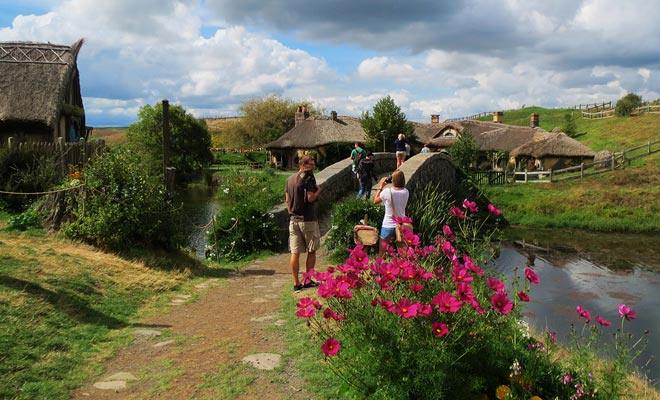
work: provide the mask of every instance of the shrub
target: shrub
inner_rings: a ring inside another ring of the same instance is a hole
[[[26,193],[37,193],[46,191],[59,184],[62,175],[55,161],[55,157],[40,156],[34,152],[17,148],[5,148],[0,150],[0,190],[7,192]],[[0,201],[8,211],[19,212],[24,210],[39,197],[35,195],[0,194]]]
[[[180,215],[160,182],[151,181],[146,170],[141,168],[136,156],[128,150],[112,149],[101,154],[96,160],[82,171],[80,178],[85,184],[82,188],[68,192],[68,210],[72,215],[72,220],[64,225],[63,230],[67,236],[104,248],[115,250],[124,250],[128,246],[139,248],[160,248],[170,250],[178,248],[183,245],[185,240],[179,227]]]
[[[615,114],[620,117],[627,116],[631,115],[635,108],[640,107],[642,103],[642,97],[634,93],[629,93],[616,102],[615,110]]]
[[[42,228],[41,221],[41,216],[35,210],[29,209],[22,213],[14,216],[9,219],[8,226],[9,229],[16,230],[25,231],[31,228]]]
[[[353,230],[354,226],[360,224],[366,213],[368,216],[368,224],[380,229],[384,215],[384,206],[372,204],[374,202],[363,199],[350,199],[336,205],[331,211],[332,219],[332,226],[326,238],[325,244],[331,253],[331,259],[338,260],[345,260],[346,249],[354,247],[353,234]]]
[[[606,380],[614,386],[622,385],[625,369],[600,374],[593,373],[593,361],[575,364],[561,362],[553,352],[558,347],[553,333],[540,340],[531,335],[521,317],[524,302],[530,301],[530,287],[541,281],[530,267],[508,285],[498,276],[482,268],[493,255],[489,240],[475,240],[474,231],[484,234],[485,221],[477,215],[476,204],[466,199],[460,207],[451,207],[449,220],[459,228],[454,231],[447,225],[443,227],[443,234],[430,246],[422,246],[417,235],[406,232],[408,247],[388,248],[385,258],[371,259],[361,245],[353,247],[345,263],[311,275],[321,283],[317,291],[321,301],[306,297],[299,299],[296,313],[309,326],[329,368],[343,380],[345,391],[355,398],[395,399],[439,399],[472,398],[522,399],[535,398],[587,398],[604,392],[616,399],[622,391],[607,387]],[[634,312],[622,305],[619,310],[623,319],[634,319]],[[632,359],[623,351],[622,361],[614,366],[628,363]],[[499,216],[499,211],[492,205],[487,209],[495,216]],[[488,238],[497,232],[491,228],[486,234]],[[620,334],[625,337],[622,324]]]

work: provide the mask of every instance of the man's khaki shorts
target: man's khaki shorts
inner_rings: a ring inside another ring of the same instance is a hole
[[[296,254],[311,252],[315,252],[320,249],[320,233],[318,221],[298,222],[290,221],[289,228],[289,244],[290,252]]]

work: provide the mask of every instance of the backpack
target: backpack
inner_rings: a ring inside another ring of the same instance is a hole
[[[357,167],[356,171],[359,177],[369,177],[372,175],[372,171],[374,166],[374,161],[366,158],[361,158],[360,162]]]
[[[360,165],[360,162],[363,158],[366,151],[363,149],[360,150],[362,151],[357,151],[356,149],[356,155],[354,161],[353,159],[353,163],[356,168]]]

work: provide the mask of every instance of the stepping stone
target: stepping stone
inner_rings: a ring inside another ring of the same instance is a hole
[[[168,340],[166,341],[160,342],[153,345],[153,347],[158,348],[158,347],[162,347],[175,343],[175,340]]]
[[[255,317],[251,318],[251,321],[254,322],[263,322],[271,320],[275,318],[277,316],[275,315],[267,315],[265,316],[259,317]]]
[[[252,300],[252,303],[267,303],[268,301],[267,299],[261,298],[256,298]]]
[[[124,389],[128,386],[127,385],[126,381],[110,381],[106,382],[96,382],[93,386],[98,389],[103,390],[117,390]]]
[[[135,334],[139,336],[143,336],[154,337],[161,336],[161,332],[156,330],[141,329],[135,331]]]
[[[285,326],[287,322],[286,320],[281,319],[276,321],[275,320],[275,325],[278,326]]]
[[[179,294],[175,297],[179,298],[184,299],[189,299],[193,296],[192,295]]]
[[[279,295],[275,294],[268,294],[264,295],[265,298],[270,299],[278,299],[279,297]]]
[[[120,372],[106,378],[105,381],[133,381],[138,379],[132,374],[128,372]]]
[[[185,299],[177,298],[172,300],[171,300],[170,304],[179,305],[187,302],[187,300]]]
[[[272,353],[259,353],[247,356],[242,359],[243,362],[251,364],[254,368],[265,370],[272,370],[279,366],[281,361],[281,355]]]

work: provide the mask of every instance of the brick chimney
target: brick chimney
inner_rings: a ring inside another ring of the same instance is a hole
[[[501,123],[503,118],[503,111],[495,111],[497,112],[493,112],[493,122],[497,123]]]
[[[335,111],[331,111],[331,119],[334,121],[338,120],[337,119],[337,112]]]
[[[295,117],[294,122],[295,120],[294,126],[296,126],[305,120],[309,115],[309,114],[306,109],[306,106],[300,105],[298,107],[297,105],[297,110],[295,113]]]
[[[432,114],[431,117],[431,123],[439,123],[439,115],[437,114]]]
[[[539,126],[539,114],[535,113],[532,113],[530,117],[530,127],[534,128]]]

